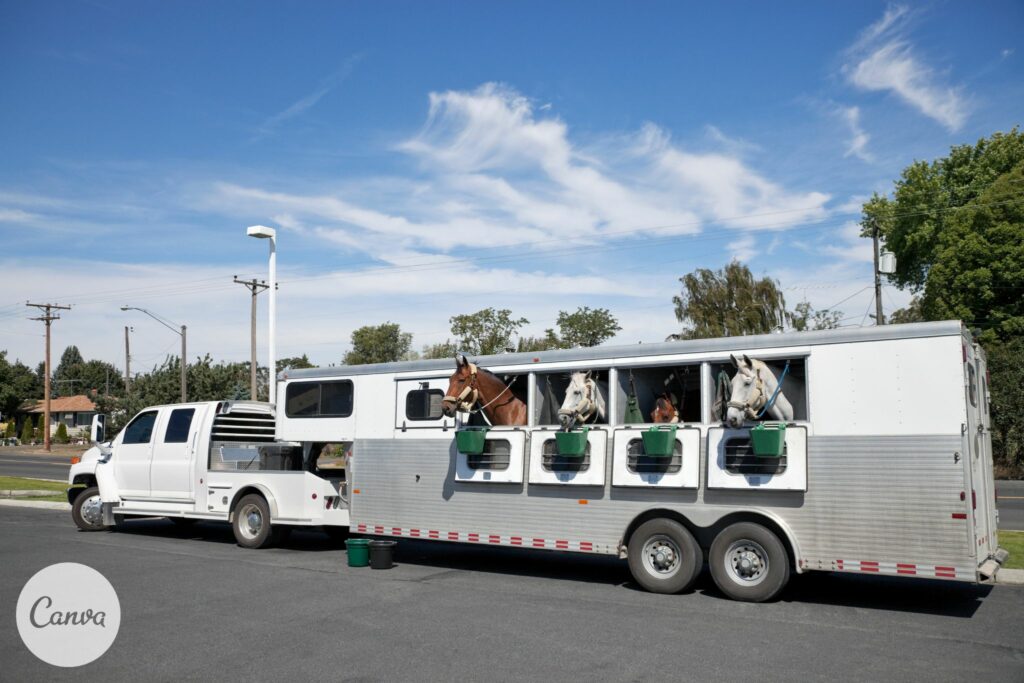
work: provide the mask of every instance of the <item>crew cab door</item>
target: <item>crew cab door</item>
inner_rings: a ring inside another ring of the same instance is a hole
[[[150,494],[150,469],[154,437],[159,410],[153,409],[138,414],[125,428],[113,445],[114,453],[112,459],[118,492],[122,498],[148,498]]]
[[[150,478],[151,497],[155,499],[189,501],[194,500],[192,472],[197,455],[197,442],[207,406],[201,405],[165,408],[154,442]]]

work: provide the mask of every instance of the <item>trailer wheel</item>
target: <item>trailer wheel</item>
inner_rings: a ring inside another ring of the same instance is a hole
[[[73,502],[72,511],[72,517],[75,524],[81,531],[99,531],[107,528],[102,522],[102,505],[98,487],[93,486],[82,490]]]
[[[729,597],[737,601],[762,602],[775,598],[787,583],[790,575],[789,559],[784,546],[777,536],[765,527],[754,523],[742,522],[731,525],[720,532],[713,542],[709,554],[709,563],[712,576],[719,589]]]
[[[634,579],[645,589],[655,593],[672,594],[684,591],[692,585],[703,565],[702,551],[691,533],[681,524],[673,520],[659,518],[646,521],[631,536],[627,551],[629,568]]]
[[[236,507],[232,527],[238,545],[246,548],[257,549],[268,547],[280,540],[284,532],[272,528],[269,506],[263,496],[253,493],[245,496],[239,501]]]

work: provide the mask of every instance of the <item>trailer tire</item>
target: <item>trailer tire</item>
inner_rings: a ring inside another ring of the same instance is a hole
[[[772,599],[778,595],[788,582],[790,574],[789,557],[783,544],[773,532],[761,525],[748,522],[740,522],[727,527],[718,534],[712,544],[709,554],[709,565],[713,579],[720,590],[732,599],[739,601],[762,602]]]
[[[281,539],[282,533],[272,527],[269,506],[263,496],[255,493],[246,495],[239,500],[235,508],[232,527],[236,541],[241,548],[258,549],[269,547]]]
[[[637,528],[630,538],[627,551],[629,568],[634,579],[645,589],[653,593],[670,594],[682,592],[691,586],[697,577],[703,565],[703,555],[700,547],[690,532],[680,523],[671,519],[658,518],[647,521]]]
[[[72,518],[77,527],[83,531],[99,531],[104,530],[108,527],[102,523],[102,509],[98,487],[93,486],[83,489],[77,496],[72,505]]]

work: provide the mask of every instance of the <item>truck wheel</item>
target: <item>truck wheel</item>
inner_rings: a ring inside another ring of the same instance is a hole
[[[232,527],[238,545],[246,548],[257,549],[269,547],[280,537],[280,533],[273,533],[269,507],[265,499],[260,494],[248,494],[239,501],[235,509],[234,519]]]
[[[655,593],[672,594],[680,592],[690,587],[698,575],[703,565],[703,554],[692,534],[681,524],[673,520],[660,518],[645,522],[631,536],[627,551],[629,568],[634,579],[645,589]]]
[[[737,601],[762,602],[774,598],[786,586],[790,575],[789,558],[784,546],[775,534],[764,527],[754,523],[743,522],[731,525],[720,532],[713,542],[709,554],[709,563],[712,576],[719,589],[729,597]]]
[[[107,528],[102,522],[102,505],[98,487],[93,486],[82,490],[75,499],[72,508],[72,517],[75,524],[81,531],[99,531]]]

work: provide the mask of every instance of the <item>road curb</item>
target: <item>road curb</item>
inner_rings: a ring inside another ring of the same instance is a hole
[[[1024,569],[1018,569],[1000,568],[996,575],[996,583],[1003,585],[1024,585]]]
[[[0,499],[5,498],[34,497],[58,495],[63,492],[59,491],[49,490],[37,490],[16,489],[12,490],[0,490]]]
[[[40,509],[47,509],[69,511],[71,508],[70,504],[50,501],[34,501],[10,499],[0,499],[0,507],[24,507]]]

